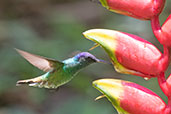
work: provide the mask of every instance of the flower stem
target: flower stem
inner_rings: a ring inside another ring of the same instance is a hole
[[[163,114],[171,114],[171,96],[168,97],[168,102],[167,106],[165,110],[165,113]]]
[[[171,74],[170,74],[166,81],[166,83],[168,90],[168,104],[166,110],[166,114],[171,114]]]
[[[158,82],[160,87],[164,94],[168,97],[169,96],[168,89],[166,84],[165,73],[163,71],[158,77]]]
[[[167,70],[168,66],[169,66],[170,56],[170,48],[166,46],[163,46],[163,52],[162,57],[159,62],[160,69],[164,70],[163,71]],[[163,73],[159,74],[162,75],[162,74]],[[158,77],[161,78],[161,76]],[[165,78],[162,79],[165,80]],[[164,77],[163,75],[162,77]]]
[[[169,88],[167,86],[165,77],[165,73],[163,72],[158,76],[158,80],[160,87],[165,95],[166,95],[168,99],[168,103],[165,111],[165,114],[171,114],[171,94],[169,90],[168,91]]]
[[[167,111],[168,109],[168,114],[170,114],[171,112],[171,96],[169,96],[168,100]]]
[[[161,38],[161,26],[159,20],[159,16],[154,16],[151,20],[151,24],[153,32],[156,37],[159,41],[160,43],[162,39]]]
[[[169,52],[170,57],[171,55],[171,47],[168,48]],[[171,56],[169,59],[169,64],[171,61]]]

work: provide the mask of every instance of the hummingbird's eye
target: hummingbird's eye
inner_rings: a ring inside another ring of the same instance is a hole
[[[84,61],[85,61],[85,58],[84,57],[80,57],[79,60],[79,62]]]
[[[86,59],[87,60],[92,60],[92,58],[88,56]]]
[[[87,57],[87,60],[90,61],[96,62],[96,60],[91,57]]]
[[[87,57],[87,59],[91,59],[91,57]]]

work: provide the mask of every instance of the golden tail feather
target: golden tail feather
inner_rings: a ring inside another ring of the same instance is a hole
[[[48,80],[43,79],[43,76],[40,76],[32,79],[22,80],[17,81],[16,86],[21,86],[25,84],[26,84],[33,87],[44,88],[49,88],[47,89],[52,88],[50,89],[55,89],[59,86],[52,83],[49,83]]]
[[[41,76],[37,77],[32,79],[22,80],[17,81],[16,86],[20,86],[24,84],[28,84],[30,86],[34,86],[32,85],[38,84],[42,82],[42,80]]]

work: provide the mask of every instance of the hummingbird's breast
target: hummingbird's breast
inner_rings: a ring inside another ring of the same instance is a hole
[[[82,67],[80,66],[82,66],[81,63],[74,58],[70,58],[68,59],[64,61],[63,60],[64,66],[63,68],[64,70],[65,71],[68,73],[73,75],[77,73]]]

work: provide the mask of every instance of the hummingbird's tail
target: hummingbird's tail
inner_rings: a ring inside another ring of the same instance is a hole
[[[20,86],[24,84],[26,84],[30,86],[37,87],[41,87],[41,84],[42,86],[45,82],[46,81],[42,80],[42,76],[37,77],[32,79],[22,80],[17,81],[16,86]]]
[[[33,87],[44,88],[51,89],[55,89],[59,87],[61,85],[63,84],[61,84],[55,85],[52,80],[52,83],[51,81],[47,81],[49,80],[45,77],[47,74],[43,74],[45,75],[42,75],[38,77],[30,79],[25,80],[21,80],[17,81],[16,86],[20,86],[25,84]]]

